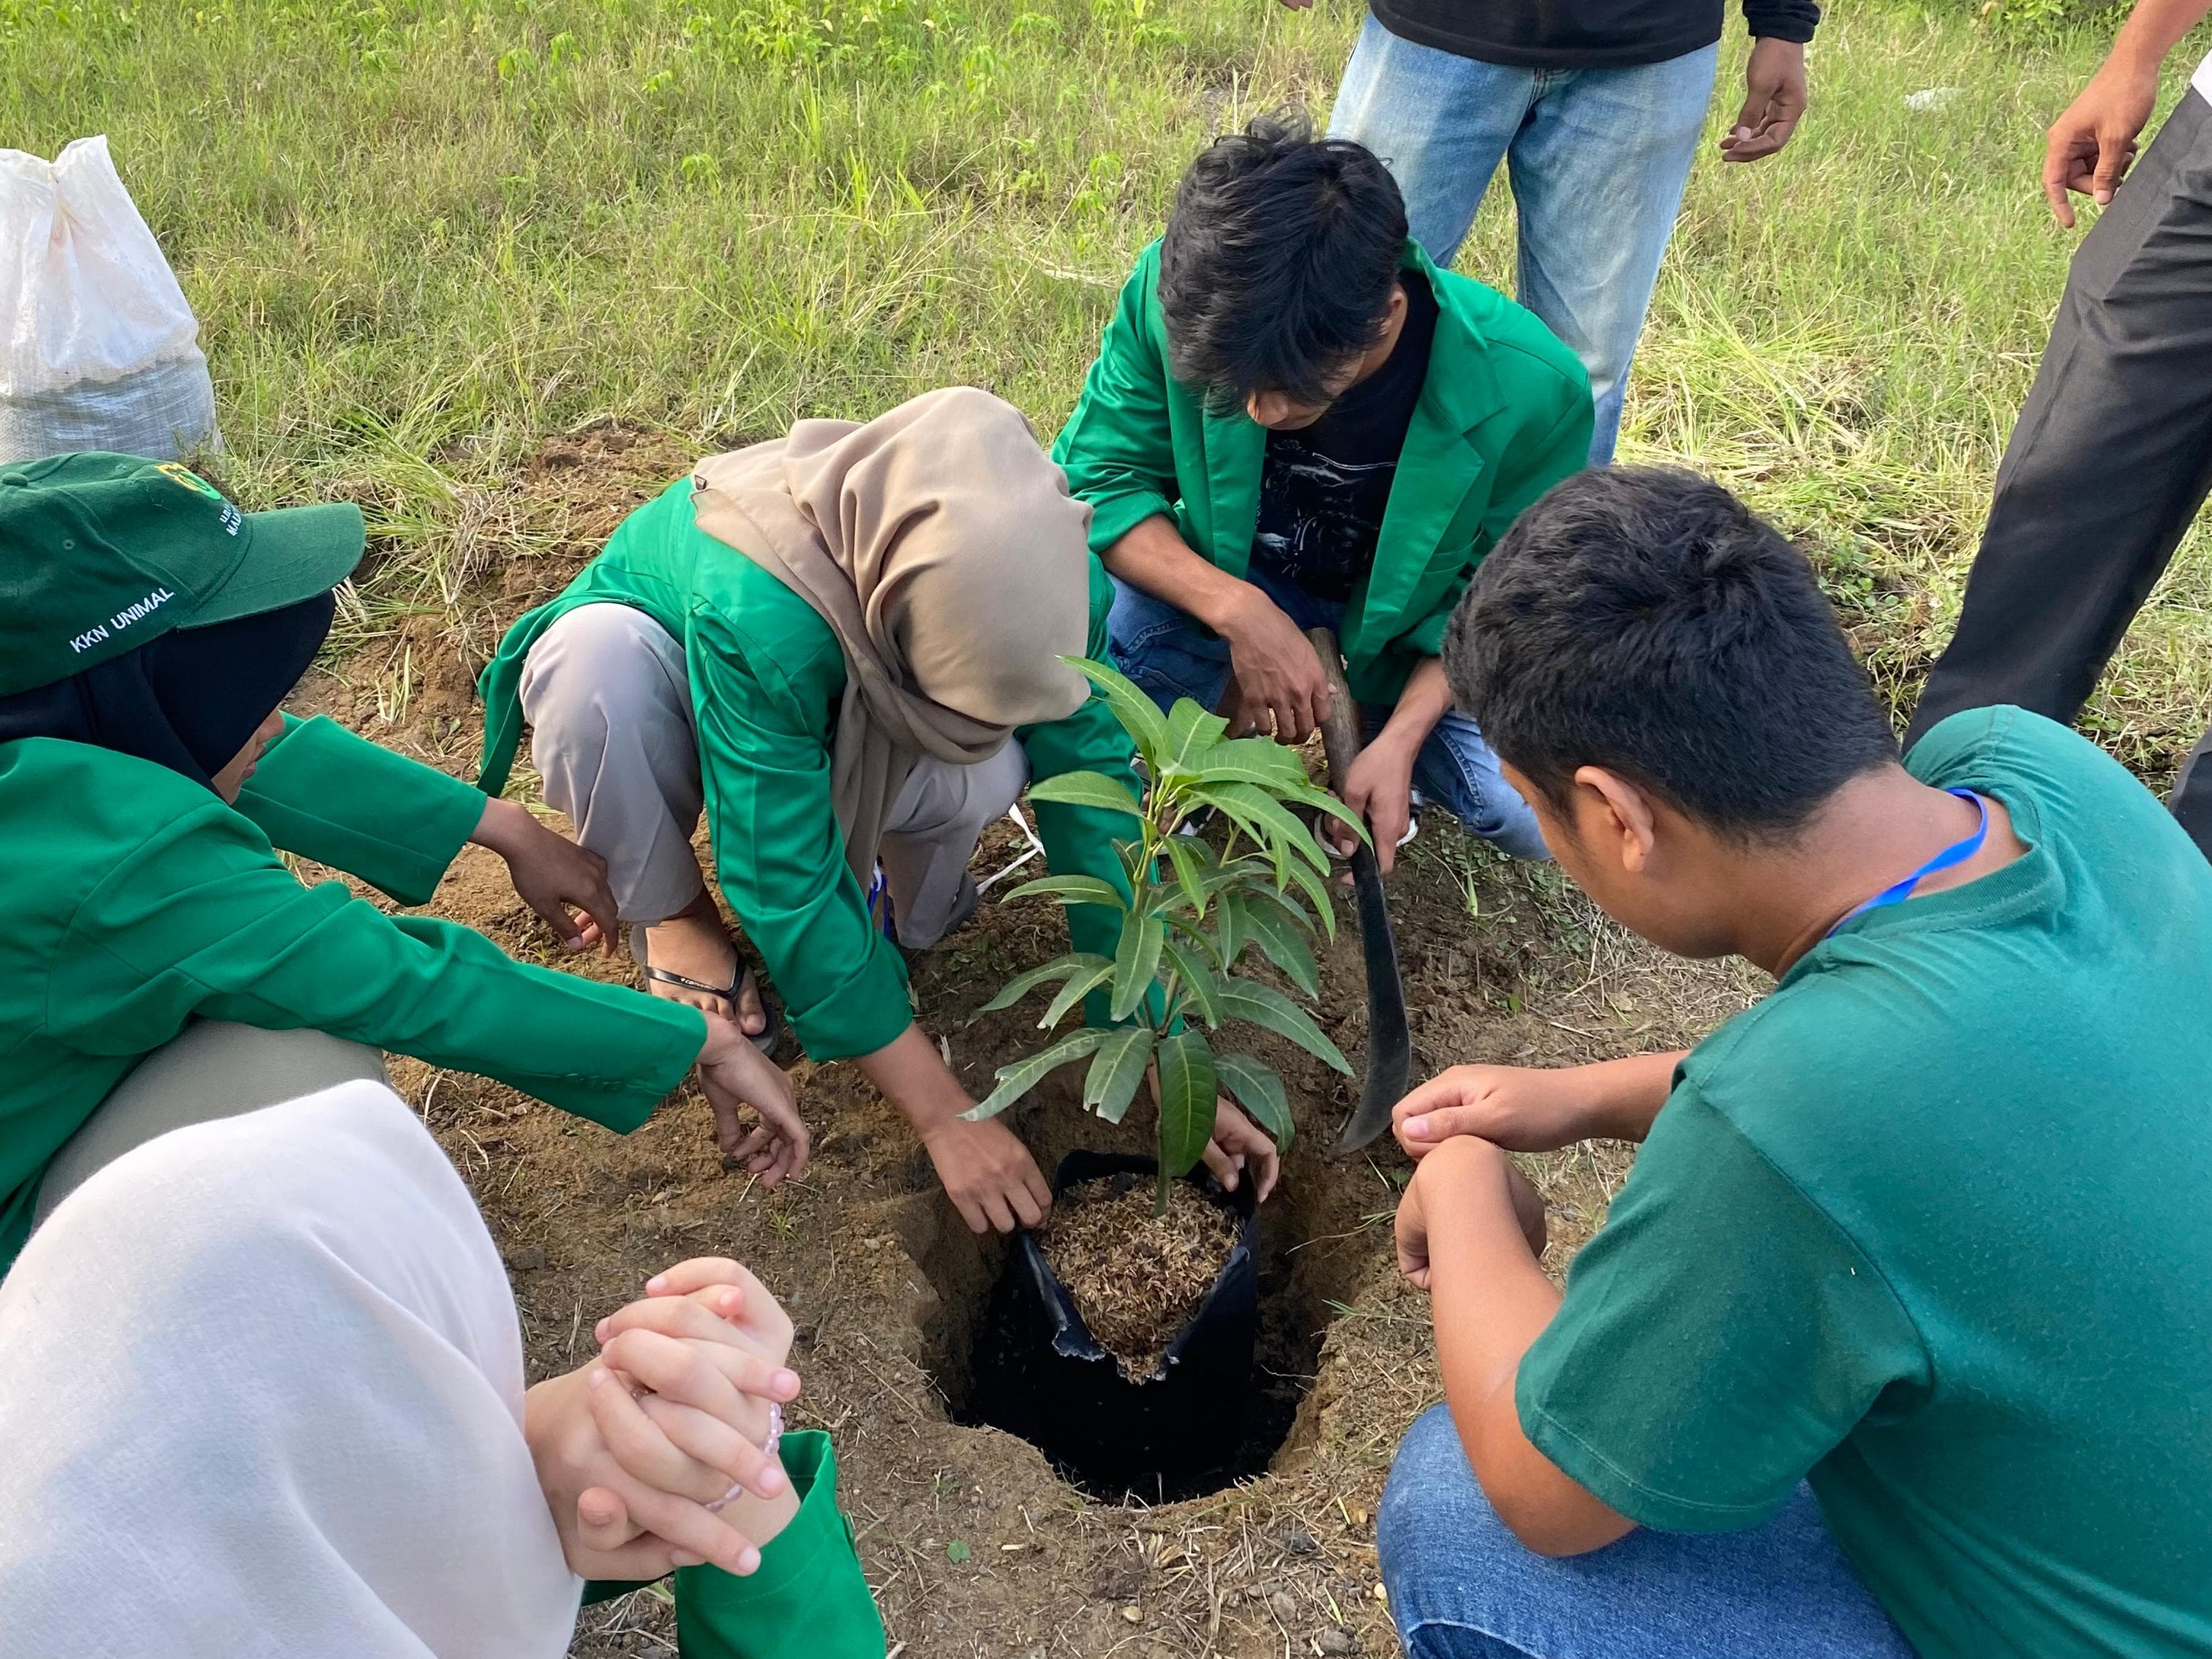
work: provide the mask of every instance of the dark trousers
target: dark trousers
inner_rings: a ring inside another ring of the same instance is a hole
[[[2212,107],[2193,89],[2185,96],[2076,252],[2045,356],[1998,471],[1990,515],[1967,583],[1958,631],[1931,672],[1906,739],[1907,747],[1942,718],[1966,708],[2011,702],[2070,724],[2212,488]],[[2172,810],[2198,845],[2212,858],[2212,732],[2187,758],[2175,787]]]

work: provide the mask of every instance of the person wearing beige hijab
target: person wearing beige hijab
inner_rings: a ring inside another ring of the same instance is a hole
[[[852,1058],[917,1130],[949,1194],[971,1229],[1007,1231],[1042,1219],[1050,1190],[1027,1151],[1003,1122],[963,1120],[973,1100],[915,1018],[901,950],[927,950],[968,919],[979,897],[969,866],[979,837],[1034,779],[1085,769],[1134,778],[1127,736],[1064,656],[1103,657],[1110,586],[1087,547],[1089,517],[1018,410],[984,391],[930,392],[868,422],[803,420],[784,438],[710,459],[629,517],[566,592],[516,622],[482,678],[488,722],[482,787],[502,791],[526,720],[544,794],[599,856],[651,990],[732,1016],[766,1048],[781,1030],[724,927],[690,842],[703,809],[722,890],[814,1060]],[[1127,891],[1115,841],[1134,825],[1116,813],[1039,802],[1034,813],[1053,872],[1097,876]],[[1225,1103],[1208,1161],[1232,1184],[1240,1158],[1273,1183],[1274,1148]],[[1068,910],[1075,948],[1111,951],[1117,918],[1094,905]]]

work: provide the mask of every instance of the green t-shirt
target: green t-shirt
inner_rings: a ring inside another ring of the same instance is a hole
[[[1973,788],[2004,804],[2027,854],[1979,880],[1861,915],[1797,962],[1768,999],[1723,1027],[1689,1055],[1606,1224],[1573,1265],[1563,1307],[1521,1364],[1516,1399],[1524,1431],[1558,1466],[1625,1516],[1656,1528],[1710,1532],[1758,1523],[1808,1479],[1836,1539],[1923,1659],[2203,1655],[2212,1650],[2212,868],[2151,795],[2094,746],[2042,718],[2006,708],[1954,716],[1917,744],[1907,763],[1928,784]]]

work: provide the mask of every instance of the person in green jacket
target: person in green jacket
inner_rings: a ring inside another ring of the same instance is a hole
[[[925,394],[866,424],[808,419],[782,439],[709,459],[630,516],[564,593],[517,621],[481,678],[487,713],[483,789],[504,790],[526,718],[545,794],[606,863],[612,891],[651,989],[733,1014],[764,1044],[775,1030],[709,895],[690,840],[703,806],[721,888],[815,1061],[852,1058],[919,1133],[946,1191],[973,1230],[1036,1224],[1051,1192],[1027,1150],[1001,1121],[964,1120],[974,1102],[916,1018],[899,946],[926,950],[964,921],[978,898],[968,866],[981,830],[1006,812],[1029,780],[1084,769],[1133,779],[1130,739],[1065,657],[1103,654],[1109,589],[1085,544],[1088,517],[1018,410],[981,390],[953,387]],[[1035,808],[1050,869],[1129,888],[1115,841],[1134,823],[1110,811],[1041,802]],[[1255,1164],[1263,1196],[1277,1168],[1272,1143],[1224,1102],[1207,1162],[1231,1186],[1240,1159]],[[1068,909],[1075,948],[1111,953],[1118,916],[1097,904]]]
[[[1163,238],[1139,258],[1054,454],[1094,514],[1090,537],[1117,587],[1109,627],[1116,664],[1166,707],[1184,695],[1291,744],[1308,738],[1329,707],[1329,684],[1308,629],[1327,626],[1338,635],[1367,743],[1337,791],[1369,821],[1384,870],[1411,826],[1415,788],[1516,857],[1545,857],[1540,828],[1472,721],[1453,710],[1439,657],[1445,622],[1476,565],[1526,505],[1586,462],[1594,410],[1583,368],[1534,316],[1482,284],[1437,268],[1409,234],[1401,193],[1380,160],[1356,143],[1314,140],[1304,123],[1267,118],[1213,143],[1187,171]]]
[[[493,1078],[620,1132],[634,1128],[697,1065],[727,1151],[774,1179],[804,1168],[807,1140],[783,1076],[763,1062],[732,1024],[620,988],[515,963],[474,930],[438,920],[388,915],[335,881],[303,887],[277,849],[352,872],[407,905],[424,902],[465,842],[489,845],[507,860],[518,892],[577,947],[592,942],[614,914],[596,860],[514,807],[319,719],[301,721],[274,712],[320,645],[365,538],[359,510],[347,503],[246,514],[183,465],[83,453],[0,470],[0,835],[10,925],[0,944],[0,1044],[9,1077],[0,1097],[0,1272],[63,1192],[131,1146],[185,1122],[261,1107],[349,1077],[380,1076],[383,1048]],[[761,1113],[761,1126],[739,1133],[740,1102]]]

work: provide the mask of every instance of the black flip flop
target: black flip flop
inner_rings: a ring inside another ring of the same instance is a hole
[[[737,972],[728,986],[714,986],[651,964],[648,959],[645,925],[633,923],[627,931],[629,951],[647,981],[726,1000],[734,1010],[738,1006],[745,982],[755,978],[754,970],[740,960]],[[765,1057],[772,1057],[781,1043],[784,1024],[776,1008],[763,996],[761,1000],[766,1024],[759,1033],[745,1033],[748,1040]]]

